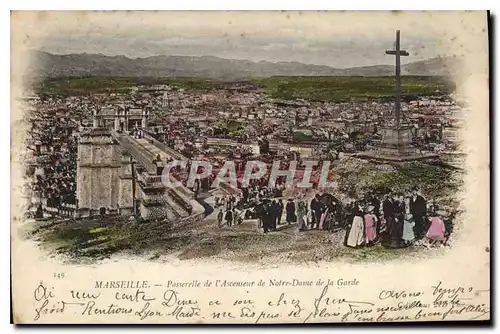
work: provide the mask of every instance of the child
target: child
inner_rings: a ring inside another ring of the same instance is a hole
[[[432,213],[429,219],[430,221],[430,226],[426,234],[426,236],[429,241],[430,245],[433,245],[437,243],[445,241],[445,226],[443,221],[441,218],[445,213],[441,211],[437,211]]]

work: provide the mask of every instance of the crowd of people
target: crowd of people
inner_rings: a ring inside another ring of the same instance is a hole
[[[73,133],[77,126],[69,117],[55,113],[49,113],[41,115],[35,113],[31,120],[30,136],[27,147],[30,158],[25,175],[32,180],[29,185],[31,192],[32,207],[36,209],[34,216],[42,219],[44,210],[52,211],[59,210],[64,206],[76,206],[76,167],[77,143]]]
[[[272,193],[262,191],[251,197],[247,195],[227,196],[215,199],[215,206],[217,210],[218,227],[226,226],[230,227],[241,224],[245,219],[257,219],[259,228],[265,233],[276,231],[280,225],[286,225],[295,224],[299,231],[315,230],[333,232],[345,230],[344,246],[356,248],[372,246],[379,243],[388,248],[401,248],[416,243],[428,246],[441,244],[446,245],[452,229],[453,221],[452,214],[439,209],[435,204],[429,204],[419,191],[415,190],[405,196],[401,194],[388,192],[381,200],[372,191],[362,200],[342,203],[334,197],[328,194],[317,194],[309,201],[304,194],[299,194],[296,199],[288,198],[285,202],[282,197],[274,197]]]
[[[365,201],[354,202],[348,223],[348,229],[345,242],[347,247],[371,246],[379,242],[383,245],[390,248],[401,248],[416,243],[422,243],[430,246],[440,244],[446,245],[452,229],[453,215],[441,210],[434,204],[429,204],[419,191],[415,190],[405,196],[397,193],[388,193],[381,203],[372,193]]]

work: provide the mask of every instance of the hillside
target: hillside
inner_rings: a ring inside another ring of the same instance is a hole
[[[106,77],[179,77],[204,78],[222,80],[239,80],[277,76],[389,76],[394,74],[394,67],[387,65],[379,65],[341,69],[325,66],[313,65],[294,62],[271,62],[265,61],[257,62],[226,59],[210,56],[193,57],[189,56],[156,56],[134,59],[123,56],[107,56],[100,54],[80,54],[58,55],[39,51],[35,51],[31,63],[30,73],[35,73],[42,78],[95,76]],[[402,67],[402,74],[416,76],[447,76],[461,65],[461,60],[454,58],[436,58],[407,64]]]
[[[345,102],[353,100],[369,100],[374,99],[393,100],[395,92],[395,80],[393,76],[378,77],[372,76],[273,76],[273,77],[250,79],[236,83],[245,90],[252,90],[259,89],[274,98],[288,100],[304,99],[310,101],[320,101]],[[169,78],[139,77],[88,77],[72,77],[46,78],[33,86],[34,91],[38,94],[44,96],[72,96],[127,91],[134,86],[143,85],[166,84],[172,86],[173,90],[183,89],[190,92],[209,92],[215,89],[225,89],[233,86],[235,82],[230,83],[215,79],[197,78]],[[402,94],[404,99],[412,99],[418,96],[432,96],[450,93],[456,88],[453,82],[442,77],[430,76],[404,76],[402,82]]]

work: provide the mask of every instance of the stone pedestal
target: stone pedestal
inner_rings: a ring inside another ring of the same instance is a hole
[[[405,155],[415,153],[415,151],[412,147],[413,142],[412,137],[412,127],[408,126],[401,126],[397,127],[389,127],[381,128],[382,136],[381,143],[379,149],[380,154],[387,155]]]

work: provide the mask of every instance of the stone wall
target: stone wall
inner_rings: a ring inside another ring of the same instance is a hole
[[[100,214],[101,208],[105,208],[107,213],[131,213],[133,208],[131,163],[130,159],[122,159],[121,153],[118,149],[118,143],[114,141],[108,130],[98,128],[81,134],[79,140],[78,146],[77,167],[77,189],[78,211],[81,216],[88,216]]]
[[[120,168],[118,184],[119,186],[118,201],[118,205],[120,213],[125,214],[133,213],[134,200],[133,191],[134,182],[133,173],[132,168],[133,170],[132,160],[129,154],[124,151],[121,154],[121,168]]]

